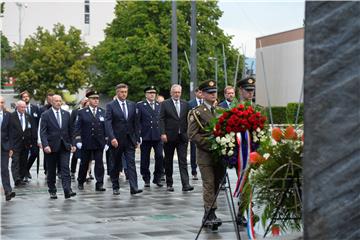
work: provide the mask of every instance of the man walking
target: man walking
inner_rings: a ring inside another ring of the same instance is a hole
[[[113,194],[118,195],[120,194],[119,187],[119,173],[122,166],[122,157],[124,153],[124,158],[127,165],[127,169],[129,180],[131,194],[137,194],[142,192],[142,190],[138,188],[137,176],[135,162],[135,149],[137,148],[140,141],[139,134],[139,128],[136,113],[136,106],[134,102],[127,100],[128,90],[128,85],[121,83],[116,86],[116,99],[106,105],[106,116],[105,120],[106,134],[111,145],[111,156],[112,165],[110,174],[112,182]]]
[[[194,188],[189,183],[189,177],[187,167],[187,148],[188,144],[187,129],[187,116],[189,109],[188,103],[185,101],[180,99],[182,90],[181,86],[177,84],[173,84],[170,92],[171,98],[162,102],[160,113],[160,127],[161,139],[164,143],[165,163],[165,168],[167,191],[174,191],[173,184],[173,160],[175,149],[176,149],[178,158],[182,187],[182,191],[192,191]]]
[[[159,123],[160,113],[160,105],[156,100],[155,102],[157,92],[155,86],[151,86],[144,89],[146,99],[137,103],[137,112],[140,125],[140,134],[142,142],[140,146],[141,154],[141,162],[140,164],[141,174],[145,183],[144,186],[146,187],[150,187],[150,181],[151,175],[149,170],[150,162],[150,153],[152,148],[154,149],[155,157],[155,168],[154,172],[153,183],[160,187],[164,186],[161,182],[161,177],[163,170],[163,152],[162,143],[160,137]]]
[[[56,194],[57,190],[55,185],[56,181],[56,167],[59,162],[60,167],[62,184],[64,192],[65,200],[76,195],[77,194],[71,190],[71,181],[69,165],[70,152],[74,152],[76,150],[75,146],[72,146],[72,131],[70,121],[70,113],[61,109],[62,99],[60,95],[54,95],[52,98],[52,107],[44,112],[41,117],[40,135],[43,148],[47,163],[47,182],[51,199],[58,199]]]
[[[103,156],[103,152],[106,140],[105,135],[105,110],[99,107],[99,94],[95,91],[90,91],[85,95],[88,98],[89,106],[78,111],[77,119],[75,127],[75,139],[77,148],[81,151],[81,160],[78,178],[78,190],[84,190],[84,181],[85,183],[89,164],[94,159],[95,161],[95,176],[96,182],[95,191],[103,191],[107,190],[103,186],[104,173]]]

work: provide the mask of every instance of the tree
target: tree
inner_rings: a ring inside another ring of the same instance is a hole
[[[11,50],[11,46],[10,48],[9,42],[6,36],[2,34],[1,30],[0,32],[1,38],[1,59],[4,60],[2,59],[6,59],[9,57]]]
[[[130,86],[130,98],[137,101],[143,97],[142,89],[148,85],[155,85],[163,95],[168,95],[171,81],[171,1],[118,1],[115,10],[115,18],[105,31],[106,37],[93,51],[92,55],[97,68],[100,73],[92,82],[95,88],[110,95],[114,94],[114,86],[122,81]],[[227,60],[227,74],[231,80],[234,75],[238,51],[231,46],[231,37],[224,34],[223,30],[218,27],[218,21],[222,14],[216,2],[208,1],[206,2],[197,2],[198,52],[198,82],[208,79],[214,79],[214,63],[209,61],[208,57],[217,57],[219,65],[219,87],[224,88],[223,78],[222,45],[224,43]],[[190,2],[183,2],[177,1],[179,79],[183,88],[183,95],[189,97],[189,83],[190,75],[184,52],[190,57]]]
[[[89,76],[89,60],[83,56],[89,51],[85,42],[80,39],[81,31],[73,27],[66,32],[64,26],[60,24],[55,24],[51,33],[40,26],[35,34],[26,39],[23,47],[16,46],[14,53],[15,66],[12,73],[16,78],[15,90],[20,91],[27,90],[32,93],[36,100],[43,100],[47,92],[51,90],[61,95],[63,89],[67,90],[72,94],[77,92],[79,88],[83,87],[87,83]]]

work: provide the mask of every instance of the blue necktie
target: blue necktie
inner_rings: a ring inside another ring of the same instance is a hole
[[[128,117],[127,114],[125,106],[125,102],[122,102],[122,110],[124,114],[126,121]]]

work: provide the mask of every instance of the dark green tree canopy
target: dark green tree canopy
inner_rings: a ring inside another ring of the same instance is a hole
[[[11,50],[11,45],[10,47],[9,42],[5,35],[4,36],[0,30],[1,40],[1,59],[4,60],[2,59],[7,59],[9,57]]]
[[[65,27],[60,24],[55,24],[52,33],[39,27],[35,34],[26,39],[23,46],[17,46],[14,53],[15,66],[13,70],[12,75],[16,77],[16,81],[15,90],[20,91],[27,90],[32,93],[35,99],[42,100],[45,98],[46,94],[50,90],[61,94],[63,88],[74,94],[80,88],[88,81],[89,75],[89,60],[84,57],[84,54],[89,51],[86,43],[81,40],[81,31],[73,27],[66,32]]]
[[[155,85],[163,95],[168,95],[171,81],[171,1],[118,1],[115,10],[115,18],[105,31],[106,37],[93,51],[94,62],[100,73],[91,81],[95,88],[110,95],[115,93],[114,86],[122,82],[129,84],[129,98],[136,100],[143,98],[143,88],[148,85]],[[197,18],[198,64],[198,82],[208,79],[215,79],[214,62],[209,62],[208,57],[217,57],[219,66],[219,87],[224,88],[222,52],[222,44],[224,44],[226,53],[228,81],[232,84],[238,51],[231,46],[231,37],[224,34],[223,30],[218,27],[218,21],[222,14],[216,2],[212,1],[197,2]],[[179,67],[179,79],[183,88],[183,94],[186,99],[189,95],[189,83],[190,75],[184,52],[190,57],[190,2],[179,2],[177,4],[178,53]]]

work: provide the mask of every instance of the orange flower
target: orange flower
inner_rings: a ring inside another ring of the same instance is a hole
[[[259,163],[260,164],[264,162],[265,160],[266,159],[257,152],[251,152],[250,155],[250,162],[251,164],[255,164]]]
[[[274,128],[273,128],[272,132],[272,136],[275,141],[279,142],[283,136],[282,130],[280,128],[276,127]]]
[[[284,134],[285,139],[290,139],[295,140],[297,139],[297,135],[295,130],[291,125],[287,127]]]

